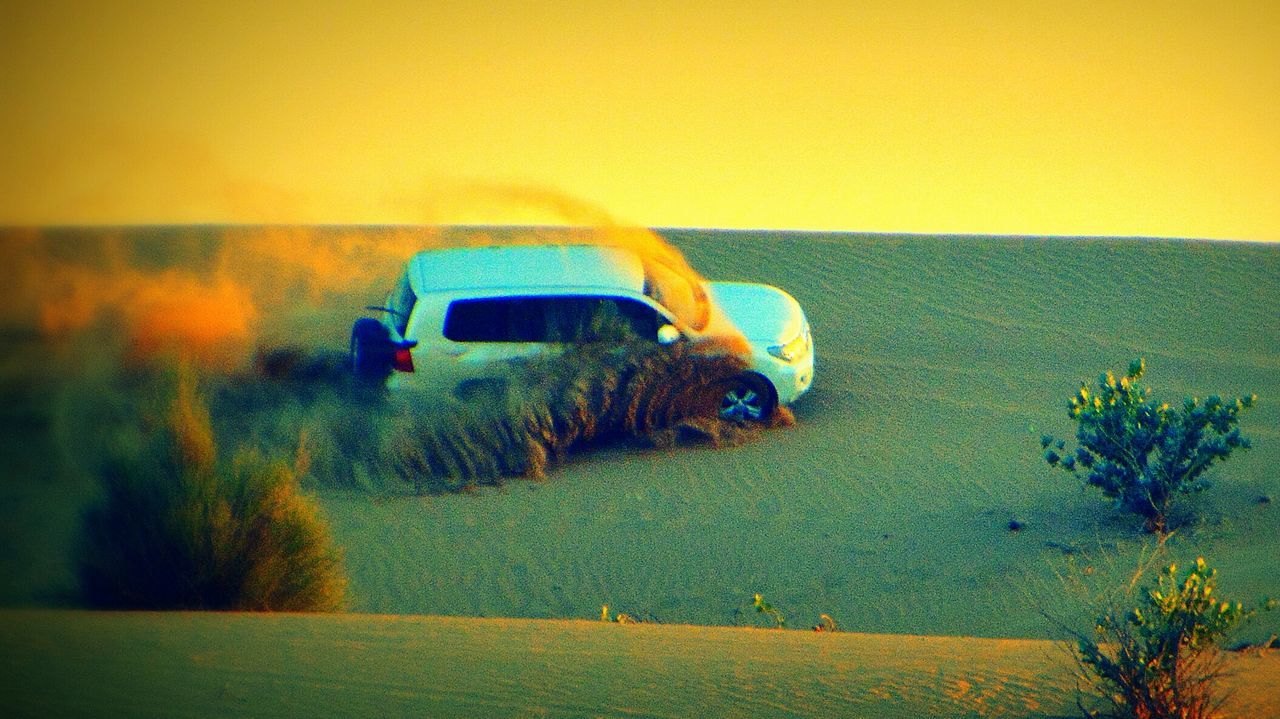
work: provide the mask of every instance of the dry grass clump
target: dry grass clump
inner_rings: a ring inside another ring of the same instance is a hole
[[[745,361],[735,355],[682,343],[666,347],[637,341],[620,346],[603,343],[571,346],[563,355],[516,364],[490,382],[472,388],[464,397],[409,397],[383,442],[383,454],[391,469],[421,493],[462,489],[481,484],[496,484],[511,476],[542,477],[550,463],[562,460],[573,449],[605,441],[638,440],[665,447],[687,437],[717,445],[739,444],[762,430],[718,417],[725,382],[746,369]],[[791,414],[780,409],[772,421],[774,425],[789,423]]]
[[[220,462],[208,412],[195,390],[193,376],[184,372],[169,412],[151,432],[135,436],[127,448],[108,460],[100,473],[103,497],[85,513],[78,569],[85,601],[95,607],[129,609],[190,609],[268,611],[331,611],[342,607],[346,583],[340,568],[340,557],[314,502],[300,493],[299,478],[307,472],[308,454],[302,442],[292,463],[242,450],[229,465]]]
[[[201,383],[208,398],[208,411],[191,395],[179,421],[161,423],[150,441],[127,433],[148,410],[147,398],[171,381],[161,361],[127,362],[111,352],[93,354],[95,361],[72,369],[52,412],[59,447],[76,449],[62,458],[71,472],[104,465],[100,474],[109,494],[128,493],[108,501],[171,503],[186,501],[131,478],[140,473],[167,477],[169,485],[231,474],[236,467],[257,463],[254,473],[268,472],[273,463],[246,454],[222,470],[206,451],[193,446],[177,460],[157,444],[200,442],[199,436],[219,437],[226,445],[259,447],[266,455],[287,456],[295,452],[301,434],[307,437],[308,472],[292,476],[315,487],[382,494],[409,491],[419,494],[465,490],[515,477],[541,477],[577,448],[617,441],[665,447],[688,441],[731,446],[753,439],[765,429],[793,422],[788,409],[778,407],[769,423],[745,425],[718,417],[726,382],[747,368],[733,348],[685,343],[663,346],[647,340],[612,338],[616,341],[569,344],[562,354],[512,364],[459,391],[395,392],[354,378],[345,352],[297,347],[262,348],[251,363],[238,370],[202,373]],[[120,446],[132,447],[128,462],[119,461]]]
[[[346,352],[288,347],[260,348],[249,368],[227,374],[212,374],[206,377],[212,417],[218,436],[281,453],[292,451],[300,435],[306,435],[310,465],[305,481],[319,487],[363,491],[387,491],[398,479],[381,480],[379,438],[394,425],[394,408],[389,404],[383,388],[358,381],[350,370]]]
[[[430,393],[387,391],[383,386],[359,381],[350,370],[345,352],[304,347],[261,348],[251,362],[237,370],[204,372],[201,379],[209,400],[206,421],[227,445],[260,447],[266,454],[287,455],[296,449],[299,435],[306,435],[310,470],[304,480],[317,487],[375,493],[459,491],[513,477],[539,477],[577,448],[610,441],[632,441],[665,448],[686,440],[731,446],[754,438],[766,427],[789,424],[793,418],[780,407],[767,425],[744,425],[718,418],[724,383],[747,368],[733,347],[683,342],[667,346],[604,329],[590,328],[603,341],[568,343],[564,352],[495,369],[493,378],[452,391],[446,387]],[[62,393],[68,401],[51,413],[58,419],[59,446],[78,448],[64,458],[71,469],[105,464],[107,481],[125,488],[130,482],[119,462],[96,459],[117,454],[119,428],[132,426],[146,410],[145,398],[166,381],[163,361],[126,361],[119,350],[76,355],[97,358],[72,370]],[[196,441],[170,427],[164,431],[176,441]],[[149,467],[151,474],[178,474],[176,467]],[[135,455],[157,454],[136,441]],[[180,426],[189,430],[198,423],[188,417]]]
[[[326,487],[388,492],[407,486],[416,494],[461,491],[515,477],[540,477],[575,449],[611,441],[636,441],[666,448],[682,441],[701,441],[715,446],[740,444],[758,435],[764,428],[792,423],[791,413],[780,407],[767,425],[745,425],[719,418],[719,405],[728,381],[748,368],[734,349],[710,343],[659,345],[651,341],[592,329],[594,334],[609,341],[566,343],[564,353],[521,361],[495,370],[490,378],[466,383],[456,390],[387,392],[383,387],[355,381],[342,354],[286,347],[260,351],[251,372],[225,377],[214,396],[214,418],[235,418],[225,432],[237,431],[259,445],[282,447],[303,431],[311,439],[313,479]]]

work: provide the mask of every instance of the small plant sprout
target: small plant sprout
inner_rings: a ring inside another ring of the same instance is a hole
[[[609,622],[621,624],[634,624],[639,623],[642,621],[624,613],[610,614],[609,607],[606,603],[602,607],[600,620],[603,622]]]
[[[757,593],[753,595],[753,605],[756,613],[766,615],[775,622],[775,628],[780,629],[785,628],[785,618],[781,612],[765,601],[761,594]]]
[[[1142,384],[1146,363],[1139,358],[1131,363],[1126,374],[1118,379],[1111,370],[1100,376],[1096,391],[1085,385],[1068,401],[1068,417],[1077,424],[1077,447],[1069,452],[1065,441],[1046,434],[1040,440],[1046,462],[1080,478],[1116,501],[1118,507],[1143,517],[1146,531],[1161,534],[1167,533],[1170,505],[1177,494],[1200,491],[1209,485],[1203,476],[1216,462],[1225,460],[1237,449],[1250,449],[1250,440],[1243,436],[1237,426],[1240,414],[1255,405],[1256,395],[1232,399],[1211,396],[1206,399],[1187,398],[1177,407],[1151,400],[1151,390]]]

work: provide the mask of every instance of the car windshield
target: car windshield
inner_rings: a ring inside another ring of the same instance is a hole
[[[709,300],[703,287],[696,277],[676,270],[658,262],[648,262],[646,266],[646,280],[645,293],[671,312],[681,321],[697,332],[703,330],[708,322],[710,311]]]

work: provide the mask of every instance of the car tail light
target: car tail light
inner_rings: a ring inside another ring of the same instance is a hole
[[[392,368],[396,371],[411,373],[415,371],[411,352],[410,348],[405,347],[401,347],[395,349],[392,359]]]

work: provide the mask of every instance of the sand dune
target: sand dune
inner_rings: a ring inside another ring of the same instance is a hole
[[[1,617],[5,691],[23,715],[90,715],[103,705],[125,715],[375,713],[381,708],[438,715],[686,716],[695,710],[726,716],[1072,716],[1066,658],[1041,641],[1058,635],[1041,610],[1083,622],[1082,596],[1065,591],[1057,575],[1084,577],[1102,587],[1128,576],[1150,540],[1126,517],[1040,460],[1039,435],[1071,433],[1064,402],[1082,381],[1143,355],[1150,383],[1164,396],[1258,393],[1261,402],[1240,423],[1256,447],[1221,466],[1213,489],[1188,501],[1199,517],[1166,544],[1172,560],[1208,556],[1219,569],[1223,595],[1249,601],[1280,594],[1274,564],[1280,540],[1280,509],[1258,500],[1280,491],[1280,247],[1239,243],[673,231],[663,233],[710,279],[766,281],[791,291],[808,311],[819,353],[815,389],[795,406],[797,424],[740,447],[604,448],[576,457],[540,482],[515,481],[497,490],[420,498],[321,489],[320,501],[346,554],[355,611],[436,618],[146,615],[8,613]],[[48,444],[48,419],[34,409],[60,378],[40,374],[43,350],[16,335],[5,361],[4,448],[15,469],[3,484],[0,603],[27,606],[65,603],[72,588],[69,554],[78,508],[93,491],[40,458],[75,450]],[[318,346],[341,346],[365,289],[306,303],[278,326]],[[751,625],[750,597],[758,591],[785,614],[789,627],[809,627],[826,613],[856,636],[669,625]],[[1244,698],[1270,703],[1245,716],[1280,716],[1273,687],[1280,671],[1272,658],[1239,660]],[[565,620],[596,618],[602,605],[666,624],[623,627]],[[1250,626],[1248,638],[1280,631],[1280,614],[1272,612]],[[557,621],[465,619],[460,617],[549,618]]]
[[[1063,403],[1081,381],[1146,356],[1149,381],[1166,396],[1258,393],[1261,402],[1241,422],[1257,446],[1222,466],[1215,489],[1191,500],[1203,518],[1169,543],[1174,559],[1207,553],[1222,570],[1223,591],[1249,600],[1278,593],[1269,549],[1280,545],[1280,512],[1255,500],[1280,493],[1280,268],[1280,249],[1268,245],[1174,241],[993,238],[672,231],[664,233],[708,278],[765,281],[788,289],[803,303],[813,324],[819,364],[815,389],[795,406],[799,423],[741,448],[644,451],[616,447],[574,459],[542,483],[518,482],[473,496],[396,498],[326,492],[320,497],[347,552],[357,610],[385,613],[590,618],[605,604],[672,623],[733,624],[754,592],[761,592],[798,624],[813,623],[822,612],[859,631],[1018,637],[1052,636],[1038,612],[1045,596],[1061,592],[1052,575],[1092,569],[1098,577],[1126,575],[1147,538],[1093,493],[1043,465],[1037,443],[1041,433],[1070,434]],[[42,603],[69,584],[65,558],[81,492],[65,484],[36,482],[6,485],[14,512],[6,602]],[[273,322],[321,346],[342,347],[351,318],[368,297],[330,293]],[[13,424],[14,458],[35,475],[50,468],[18,450],[24,419]],[[405,231],[372,229],[364,244],[404,244]],[[1270,615],[1255,633],[1280,630],[1280,617]],[[1006,531],[1011,518],[1024,523],[1022,532]],[[377,281],[359,291],[377,299]]]
[[[859,631],[1018,637],[1052,637],[1038,609],[1046,603],[1071,606],[1052,574],[1091,571],[1093,577],[1127,577],[1148,538],[1095,493],[1044,466],[1037,443],[1041,433],[1070,434],[1064,403],[1081,382],[1144,355],[1151,384],[1168,396],[1257,393],[1261,402],[1241,423],[1257,446],[1222,465],[1216,488],[1191,500],[1204,519],[1175,536],[1168,546],[1176,559],[1205,553],[1222,567],[1223,591],[1249,599],[1280,593],[1271,566],[1280,538],[1280,512],[1255,500],[1280,490],[1280,280],[1280,250],[1272,246],[1161,241],[836,236],[780,233],[667,232],[709,278],[766,281],[790,290],[806,308],[814,328],[819,364],[815,389],[795,406],[798,424],[747,446],[723,450],[605,451],[569,463],[544,483],[517,483],[478,495],[380,502],[334,496],[325,502],[348,554],[360,609],[374,612],[591,618],[603,603],[670,622],[731,625],[752,593],[760,591],[797,623],[813,623],[822,612]],[[1268,616],[1256,633],[1280,630],[1280,617]],[[1020,533],[1006,530],[1011,518],[1025,523]]]
[[[0,681],[7,716],[180,717],[236,716],[627,717],[762,717],[785,716],[896,718],[933,717],[1075,717],[1070,659],[1058,644],[1040,641],[772,631],[756,629],[606,624],[602,622],[424,617],[35,612],[0,612],[0,646],[6,661]],[[1280,698],[1272,689],[1280,679],[1280,655],[1233,656],[1234,707],[1242,717],[1280,716]]]

